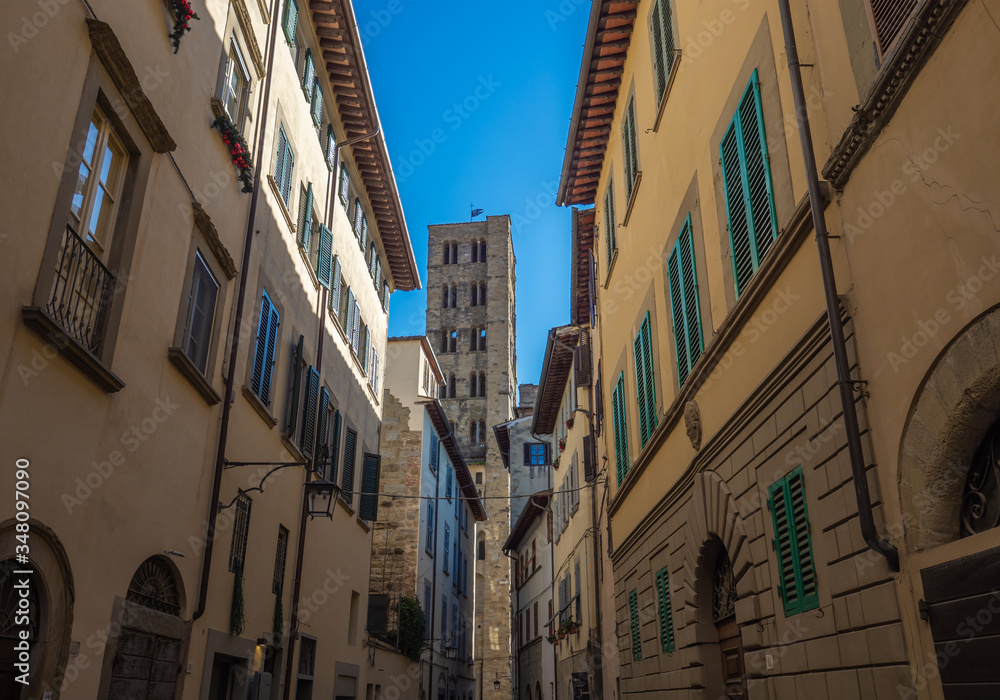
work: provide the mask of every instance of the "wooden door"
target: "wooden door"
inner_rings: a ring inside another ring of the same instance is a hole
[[[722,658],[722,665],[723,681],[725,685],[725,697],[729,700],[744,700],[746,684],[743,649],[738,624],[733,616],[716,624],[720,642],[720,650]]]

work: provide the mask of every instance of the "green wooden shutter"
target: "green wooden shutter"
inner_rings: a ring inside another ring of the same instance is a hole
[[[298,9],[295,0],[286,0],[285,11],[282,24],[283,30],[289,45],[294,46],[296,42],[296,29],[298,14]]]
[[[637,595],[637,591],[634,588],[628,595],[628,601],[630,618],[631,640],[633,661],[637,662],[642,660],[641,634]]]
[[[334,256],[332,260],[332,266],[329,303],[329,307],[335,316],[339,317],[341,297],[342,270],[339,256]],[[331,234],[331,249],[332,247],[332,232]]]
[[[675,648],[668,570],[665,566],[655,576],[655,584],[658,608],[659,608],[661,649],[665,653],[673,652]]]
[[[307,49],[306,52],[301,86],[307,101],[312,102],[312,94],[314,87],[316,75],[314,60],[310,49]]]
[[[317,128],[321,126],[322,118],[323,95],[319,80],[317,77],[313,84],[311,103],[311,113],[314,124]]]
[[[667,273],[675,343],[675,348],[679,385],[683,386],[690,369],[690,355],[687,343],[687,332],[685,320],[685,306],[683,296],[683,287],[681,279],[681,266],[679,258],[679,246],[675,245],[668,259],[667,268]]]
[[[621,373],[612,392],[614,439],[616,460],[617,481],[620,486],[629,469],[629,461],[627,427],[627,418],[624,394],[625,390],[624,381],[624,373]]]
[[[702,333],[691,220],[689,215],[668,260],[668,278],[675,339],[679,384],[683,385],[697,360],[703,352],[703,338]]]
[[[355,296],[354,309],[352,313],[353,325],[351,332],[352,346],[355,355],[360,357],[360,341],[361,337],[360,328],[361,321],[360,306]]]
[[[783,601],[786,616],[808,611],[819,607],[819,602],[816,572],[812,551],[802,467],[800,465],[788,475],[770,486],[768,506],[771,511],[775,537],[772,542],[777,558],[779,577],[778,591]]]
[[[439,455],[440,441],[437,435],[431,435],[430,451],[429,460],[430,458],[429,467],[432,472],[437,472],[439,461]]]
[[[648,311],[638,333],[634,340],[633,346],[637,388],[637,399],[640,422],[640,437],[641,447],[645,446],[658,424],[651,342],[650,314]]]
[[[300,228],[298,237],[300,245],[308,252],[310,245],[311,234],[313,225],[314,211],[314,196],[312,183],[309,181],[306,191],[299,223]]]
[[[444,531],[444,554],[443,569],[446,574],[449,572],[450,562],[450,543],[451,539],[450,534],[450,526],[445,522]]]
[[[614,203],[614,191],[613,178],[609,178],[609,182],[605,198],[605,233],[607,250],[606,255],[606,264],[609,268],[613,254],[617,247],[616,236],[616,219]]]
[[[326,136],[325,152],[328,169],[332,172],[335,166],[336,152],[336,140],[334,130],[332,124],[328,124]]]
[[[303,410],[303,423],[300,440],[300,447],[306,456],[311,457],[315,446],[316,432],[316,422],[319,399],[320,375],[314,367],[310,367],[307,376],[305,400]]]
[[[319,282],[326,288],[331,289],[333,273],[333,262],[332,258],[333,236],[331,230],[322,224],[319,229],[319,237],[317,267],[316,271]]]
[[[333,415],[333,423],[330,441],[330,469],[327,478],[333,482],[337,482],[337,472],[342,422],[342,413],[338,410],[334,410]]]
[[[378,495],[380,476],[380,454],[365,453],[363,463],[362,486],[362,493],[359,506],[359,514],[362,519],[369,522],[377,521],[378,511]]]
[[[661,0],[656,0],[651,20],[654,44],[653,48],[654,62],[654,73],[656,84],[657,103],[661,100],[666,86],[668,70],[665,61],[663,46],[664,33],[663,20],[663,9]]]
[[[294,165],[294,154],[286,136],[285,143],[285,151],[282,176],[279,183],[283,199],[288,207],[289,202],[293,169]]]
[[[367,216],[362,212],[361,219],[361,225],[359,231],[361,249],[364,250],[367,245],[368,239],[368,225]]]
[[[331,404],[331,400],[329,392],[324,386],[320,391],[318,407],[318,417],[316,434],[317,438],[317,445],[321,446],[325,445],[329,448],[329,423]],[[327,478],[324,473],[320,478]]]
[[[276,158],[275,162],[274,179],[280,188],[285,168],[284,160],[287,148],[287,139],[283,127],[279,127],[278,143],[275,156]]]
[[[341,488],[341,494],[345,501],[349,504],[353,503],[353,494],[355,467],[357,447],[357,432],[349,427],[346,432],[343,477]]]
[[[725,197],[737,296],[741,293],[778,235],[769,157],[765,132],[758,75],[756,69],[720,145]]]
[[[301,366],[303,362],[304,346],[304,336],[300,335],[291,359],[291,363],[292,381],[290,391],[288,417],[288,423],[285,434],[294,439],[295,430],[297,425],[299,407],[301,406],[300,400],[302,375]]]
[[[262,295],[260,317],[251,384],[251,388],[266,406],[269,402],[270,392],[280,316],[265,290]]]
[[[350,179],[346,165],[342,163],[341,166],[339,195],[344,206],[347,207],[349,201]]]

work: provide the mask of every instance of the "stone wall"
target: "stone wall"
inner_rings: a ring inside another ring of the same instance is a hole
[[[484,698],[511,698],[511,571],[509,559],[500,551],[510,528],[510,479],[492,435],[492,426],[512,419],[516,399],[515,302],[515,263],[508,216],[490,216],[486,221],[429,226],[427,331],[445,376],[456,375],[456,396],[441,400],[452,422],[464,455],[471,465],[483,465],[486,521],[476,526],[486,537],[486,562],[476,560],[476,620],[475,653]],[[470,397],[470,376],[473,372],[486,374],[486,397]],[[487,328],[487,350],[470,351],[470,337],[473,328]],[[487,305],[471,306],[470,284],[487,284]],[[446,328],[459,331],[454,353],[442,346],[442,333]],[[487,247],[486,262],[472,262],[472,243],[486,240]],[[456,242],[458,249],[458,264],[444,265],[444,246]],[[487,432],[481,436],[481,445],[470,439],[470,422],[482,420]],[[457,286],[456,307],[442,305],[443,287]],[[500,678],[501,690],[493,690],[493,680]]]

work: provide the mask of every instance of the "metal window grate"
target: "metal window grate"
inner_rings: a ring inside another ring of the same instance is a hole
[[[173,573],[165,562],[156,557],[151,557],[143,562],[136,571],[131,580],[126,596],[126,600],[156,611],[172,615],[179,615],[180,611],[179,595],[177,583]]]
[[[280,595],[282,591],[286,564],[288,539],[289,531],[283,526],[279,526],[278,537],[276,549],[274,574],[272,584],[272,593]]]
[[[249,527],[249,523],[252,501],[250,497],[241,492],[235,503],[235,510],[231,548],[229,559],[229,571],[233,572],[244,568]]]

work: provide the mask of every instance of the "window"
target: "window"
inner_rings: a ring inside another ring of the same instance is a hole
[[[346,433],[345,446],[345,452],[343,472],[343,477],[341,487],[341,497],[345,502],[349,504],[353,503],[353,490],[356,458],[357,452],[357,433],[355,430],[348,428]]]
[[[479,262],[487,262],[487,244],[485,240],[481,240],[479,244]]]
[[[448,379],[446,387],[444,387],[445,391],[445,398],[456,398],[456,378],[454,373],[449,373]]]
[[[458,334],[456,329],[451,329],[448,338],[448,351],[453,353],[457,351],[457,340]]]
[[[475,283],[470,283],[470,306],[478,306],[478,285]]]
[[[483,472],[479,471],[477,471],[475,475],[475,483],[479,485],[483,485]]]
[[[482,282],[479,286],[479,306],[486,306],[487,301],[486,290],[486,283]]]
[[[449,304],[450,308],[457,308],[457,285],[453,285],[450,287]]]
[[[533,620],[534,624],[533,629],[533,638],[537,638],[539,635],[539,619],[538,602],[536,601],[533,605],[533,613],[534,611]],[[538,700],[541,700],[540,695]]]
[[[481,561],[485,561],[486,557],[486,548],[485,537],[484,533],[480,532],[478,537],[477,548],[477,559]]]
[[[609,178],[609,183],[605,196],[604,207],[605,229],[605,235],[607,251],[606,254],[606,264],[609,269],[617,247],[616,230],[616,222],[614,196],[614,187],[613,178]]]
[[[630,620],[631,638],[632,651],[633,661],[637,662],[642,660],[641,634],[637,595],[637,591],[634,589],[628,593],[628,600]]]
[[[262,295],[252,369],[251,382],[251,390],[265,406],[270,405],[270,396],[280,317],[267,292],[263,290]]]
[[[275,559],[275,565],[272,586],[272,594],[281,595],[284,580],[289,530],[279,524],[278,538],[277,541]]]
[[[314,367],[309,367],[306,377],[306,382],[303,409],[303,423],[299,443],[302,452],[308,457],[312,457],[316,441],[316,423],[319,401],[320,374]]]
[[[740,295],[758,268],[778,235],[768,152],[760,97],[759,78],[755,70],[731,122],[724,135],[720,145],[723,181],[736,294]]]
[[[320,471],[321,478],[335,482],[337,475],[337,462],[339,455],[339,448],[342,418],[341,412],[334,408],[330,392],[327,388],[323,387],[320,392],[319,407],[318,406],[319,420],[317,427],[317,442],[320,450],[317,456],[318,463],[317,467]]]
[[[278,142],[275,161],[274,181],[287,209],[290,205],[290,199],[292,176],[294,164],[294,154],[283,126],[279,126]]]
[[[450,548],[451,544],[450,527],[449,523],[444,523],[444,552],[443,571],[446,575],[450,573]]]
[[[544,466],[550,464],[550,447],[548,443],[540,442],[524,443],[524,466]]]
[[[653,36],[654,74],[656,85],[657,103],[662,100],[667,87],[676,56],[673,32],[670,0],[656,0],[652,13],[651,22]]]
[[[668,569],[665,567],[655,574],[655,589],[660,622],[660,634],[661,648],[664,653],[674,652],[675,647]]]
[[[380,455],[366,452],[363,456],[363,462],[362,481],[359,508],[359,515],[361,519],[370,522],[378,521],[378,509],[381,459]]]
[[[813,558],[802,466],[799,466],[783,478],[773,484],[768,491],[768,507],[771,512],[775,535],[774,543],[778,567],[778,590],[784,604],[784,612],[787,616],[818,608],[819,602],[816,571]]]
[[[470,375],[469,384],[469,397],[486,397],[486,376],[485,372],[474,372]]]
[[[313,92],[316,86],[315,81],[316,76],[315,63],[310,49],[306,49],[301,86],[307,102],[311,102]]]
[[[212,274],[199,251],[195,255],[194,267],[187,300],[183,333],[182,347],[188,358],[202,374],[206,373],[208,356],[219,288],[219,283]]]
[[[362,240],[361,233],[365,216],[362,205],[359,198],[355,198],[353,213],[354,211],[353,220],[353,229],[359,240]]]
[[[447,595],[442,595],[441,631],[441,639],[442,645],[448,637],[448,599]]]
[[[282,27],[287,41],[290,46],[295,46],[296,42],[296,33],[298,13],[298,9],[295,0],[286,0],[284,13],[282,23]]]
[[[432,473],[436,473],[437,471],[440,457],[440,441],[437,435],[433,434],[431,436],[429,455],[429,467]]]
[[[428,501],[428,509],[426,529],[426,537],[425,548],[433,557],[434,544],[435,516],[435,505],[434,501]]]
[[[441,308],[449,308],[449,300],[450,298],[448,285],[442,285],[442,299]]]
[[[581,567],[580,560],[576,559],[574,566],[574,578],[576,595],[575,598],[575,620],[579,623],[582,619],[582,586]]]
[[[877,0],[865,0],[865,6],[878,58],[881,61],[893,46],[900,35],[909,18],[918,5],[918,0],[897,0],[893,2],[881,2]]]
[[[350,177],[346,165],[342,163],[340,171],[339,196],[346,210],[349,206],[350,184]]]
[[[620,373],[612,393],[614,439],[617,479],[618,486],[622,483],[629,469],[629,457],[627,427],[627,415],[625,401],[624,373]]]
[[[637,136],[635,110],[635,100],[634,95],[630,100],[625,114],[622,127],[623,149],[626,185],[626,200],[631,201],[638,174],[637,149]]]
[[[486,327],[474,327],[470,329],[470,339],[469,348],[471,352],[484,351],[487,349],[486,342]]]
[[[446,488],[445,493],[446,497],[449,502],[452,500],[452,491],[453,477],[452,468],[448,467],[446,474]]]
[[[430,583],[425,580],[424,601],[425,629],[425,640],[430,640],[431,620],[431,616],[432,612],[431,608],[432,598],[432,592]]]
[[[700,313],[698,288],[691,219],[690,214],[668,259],[667,270],[670,300],[673,321],[679,385],[683,385],[704,349]]]
[[[323,95],[321,85],[318,77],[313,80],[311,100],[311,108],[310,112],[315,127],[319,128],[322,124],[323,104]]]
[[[331,173],[335,167],[336,153],[336,138],[333,125],[328,123],[327,127],[325,143],[325,151],[327,166]]]
[[[455,242],[444,242],[443,257],[443,265],[451,265],[458,264],[458,244]]]
[[[245,562],[250,517],[252,502],[251,498],[244,493],[240,493],[236,500],[231,543],[231,549],[229,557],[229,571],[242,575]]]
[[[650,314],[648,311],[633,344],[634,363],[636,373],[637,395],[640,429],[640,447],[644,447],[653,433],[658,423],[651,341]]]
[[[250,85],[249,73],[235,34],[231,37],[228,63],[226,69],[223,104],[227,114],[237,129],[241,129],[246,112]]]

